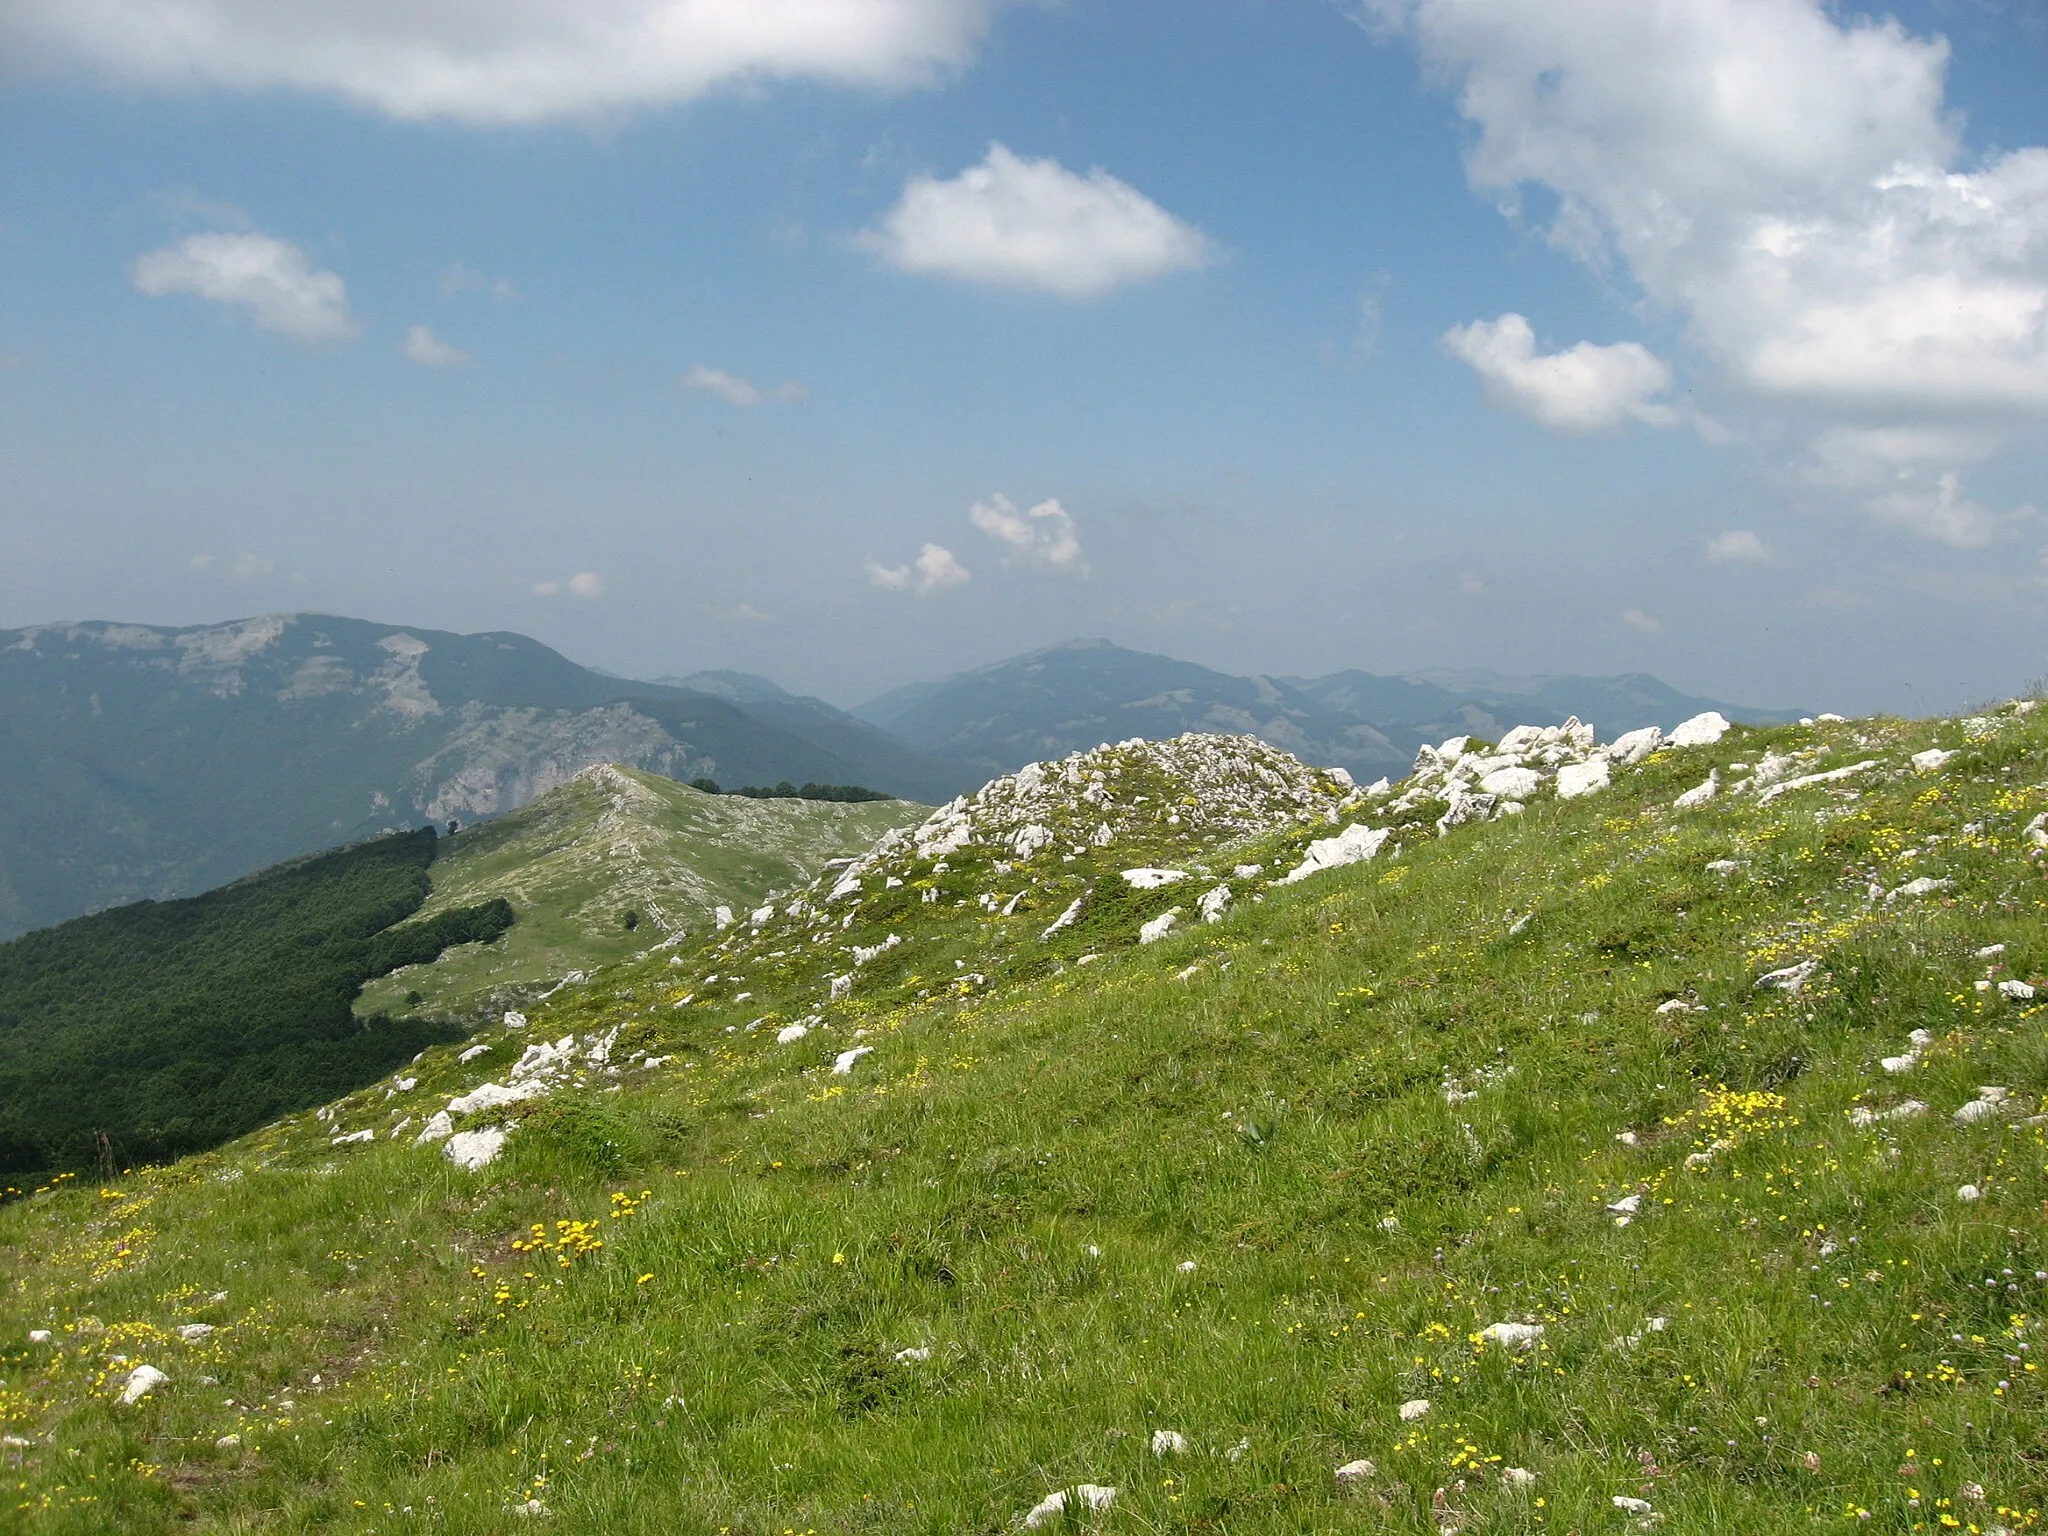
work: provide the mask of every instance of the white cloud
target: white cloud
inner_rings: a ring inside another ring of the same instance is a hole
[[[1539,355],[1530,323],[1520,314],[1509,313],[1492,322],[1479,321],[1449,330],[1441,340],[1447,349],[1476,370],[1493,400],[1557,430],[1583,432],[1613,427],[1631,419],[1662,426],[1678,420],[1676,411],[1656,399],[1671,388],[1670,368],[1635,341],[1601,345],[1583,341],[1563,351]]]
[[[993,142],[984,161],[947,181],[919,175],[908,180],[899,200],[861,241],[898,270],[1079,297],[1097,295],[1123,284],[1206,265],[1213,257],[1207,237],[1099,167],[1079,176],[1050,158],[1030,161]]]
[[[1647,634],[1657,634],[1661,632],[1662,626],[1660,622],[1639,608],[1631,608],[1620,615],[1623,621],[1633,627]]]
[[[1913,482],[1867,499],[1863,505],[1877,518],[1959,549],[1982,548],[1997,539],[2018,517],[2001,515],[1963,495],[1959,473],[1948,471],[1933,477],[1932,483]]]
[[[484,124],[525,122],[691,99],[718,88],[798,78],[869,87],[907,88],[941,77],[969,60],[997,0],[524,0],[502,5],[472,0],[310,0],[288,5],[259,0],[12,0],[0,9],[0,55],[61,67],[82,64],[122,80],[172,87],[203,85],[250,91],[289,88],[339,97],[402,119],[445,118]]]
[[[595,572],[584,571],[575,574],[565,581],[552,579],[534,583],[530,589],[535,596],[550,597],[566,591],[570,595],[586,599],[594,599],[603,595],[606,589],[605,583]]]
[[[974,502],[968,515],[976,528],[1006,546],[1015,558],[1059,572],[1086,576],[1088,567],[1080,561],[1081,551],[1076,523],[1056,499],[1048,499],[1020,514],[1006,496],[997,493],[987,502]]]
[[[948,549],[927,541],[913,564],[888,567],[870,559],[865,566],[868,579],[874,585],[894,590],[913,591],[921,595],[961,585],[970,579],[970,573]]]
[[[409,359],[424,366],[439,368],[464,365],[471,360],[468,351],[440,340],[425,324],[415,324],[408,329],[400,344],[400,351]]]
[[[1958,117],[1945,107],[1946,41],[1912,36],[1896,22],[1846,17],[1817,0],[1361,0],[1371,15],[1412,38],[1477,131],[1467,155],[1468,180],[1518,218],[1531,187],[1554,196],[1556,213],[1543,228],[1552,243],[1604,276],[1630,279],[1653,305],[1682,320],[1690,342],[1720,381],[1764,403],[1796,402],[1809,413],[1906,430],[1942,419],[1995,427],[2003,413],[2048,411],[2048,148],[1998,152],[1965,170]],[[1936,476],[1909,497],[1927,516],[1871,509],[1943,538],[1960,528]]]
[[[347,306],[345,283],[335,272],[314,269],[297,246],[260,233],[217,233],[193,234],[177,244],[146,253],[135,261],[132,277],[137,288],[152,297],[183,292],[245,310],[258,326],[303,342],[335,341],[353,335],[357,326]]]
[[[215,556],[209,553],[201,553],[193,556],[188,562],[188,568],[197,571],[210,569],[215,562]]]
[[[1757,534],[1746,530],[1727,530],[1709,539],[1706,546],[1706,560],[1716,563],[1743,563],[1768,564],[1771,558],[1769,550]]]
[[[714,395],[739,408],[750,408],[766,403],[803,403],[809,399],[809,391],[799,384],[787,381],[764,390],[746,378],[718,369],[698,365],[691,368],[682,380],[684,387]]]

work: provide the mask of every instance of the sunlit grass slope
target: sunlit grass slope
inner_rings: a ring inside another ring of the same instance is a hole
[[[719,905],[745,911],[769,891],[803,883],[828,860],[860,853],[886,830],[922,819],[927,808],[895,800],[851,804],[711,795],[653,773],[611,765],[591,769],[518,811],[447,838],[434,868],[427,914],[504,897],[520,918],[512,933],[494,945],[458,947],[431,966],[415,967],[369,985],[357,1005],[358,1015],[407,1012],[464,1019],[514,1006],[573,972],[627,959],[686,931],[707,932]]]
[[[2043,880],[2026,830],[2048,806],[2044,717],[2009,709],[1971,721],[1777,727],[1652,756],[1603,792],[1405,843],[1399,855],[1260,889],[1321,827],[1295,827],[1246,850],[1191,847],[1171,824],[1047,864],[1035,888],[985,850],[919,861],[806,945],[776,928],[608,969],[463,1066],[437,1048],[406,1093],[374,1089],[208,1156],[99,1187],[61,1186],[0,1210],[0,1353],[11,1525],[23,1531],[945,1533],[1012,1531],[1048,1494],[1085,1483],[1117,1492],[1076,1522],[1111,1532],[1713,1532],[2019,1530],[2038,1524],[2048,1452],[2040,1372],[2047,1048],[2028,982],[2048,969]],[[613,1030],[609,1063],[495,1116],[513,1132],[498,1160],[472,1174],[388,1126],[507,1070],[529,1039]],[[1138,947],[1135,929],[1188,887],[1119,891],[1123,866],[1264,863],[1225,917]],[[1673,810],[1678,794],[1769,751],[1808,753],[1792,777],[1873,762],[1833,782]],[[1106,907],[1043,941],[1068,880]],[[822,988],[894,931],[842,1000],[817,1007]],[[168,1377],[133,1405],[116,1400],[139,1362]],[[1811,959],[1798,990],[1757,980]],[[1956,755],[1922,770],[1908,756],[1937,744]]]

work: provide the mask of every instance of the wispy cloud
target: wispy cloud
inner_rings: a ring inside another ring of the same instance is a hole
[[[1632,608],[1623,612],[1620,616],[1623,621],[1632,627],[1646,634],[1659,634],[1662,629],[1661,623],[1640,608]]]
[[[998,493],[987,501],[973,503],[968,516],[976,528],[1005,546],[1010,558],[1062,573],[1086,576],[1089,568],[1080,561],[1081,550],[1076,523],[1056,499],[1045,500],[1020,513],[1008,498]]]
[[[176,244],[146,253],[135,262],[132,275],[136,288],[151,296],[188,294],[243,311],[261,328],[304,342],[336,341],[351,337],[358,328],[349,310],[344,280],[333,272],[314,268],[299,247],[263,233],[211,233],[192,235]]]
[[[684,388],[713,395],[738,408],[745,409],[767,404],[799,404],[808,401],[809,391],[799,384],[788,380],[763,390],[750,380],[732,373],[700,364],[692,367],[682,378]]]
[[[442,298],[451,299],[472,292],[483,292],[499,302],[515,301],[522,295],[510,279],[502,276],[494,278],[462,261],[454,262],[440,281],[439,290]]]
[[[400,344],[400,351],[411,361],[431,368],[443,368],[464,365],[472,359],[466,350],[441,340],[425,324],[414,324],[407,330]]]
[[[542,597],[551,597],[564,592],[571,596],[589,600],[603,596],[606,590],[606,584],[595,572],[583,571],[575,574],[565,580],[546,580],[532,584],[531,590],[534,595]]]
[[[1770,551],[1758,535],[1748,530],[1728,530],[1712,537],[1707,542],[1705,553],[1708,562],[1767,564],[1771,558]]]

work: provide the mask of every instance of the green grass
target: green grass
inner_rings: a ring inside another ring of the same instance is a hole
[[[713,796],[652,773],[614,766],[588,771],[521,809],[448,838],[433,868],[427,915],[503,897],[519,915],[514,931],[496,944],[458,947],[431,966],[410,968],[367,986],[355,1008],[359,1015],[414,1013],[469,1022],[519,1005],[569,974],[628,959],[683,932],[704,933],[720,904],[744,913],[770,891],[803,883],[828,860],[861,852],[886,830],[923,819],[927,808],[897,800],[853,804]]]
[[[1738,730],[1716,748],[1658,754],[1601,795],[1407,844],[1400,857],[1318,876],[1140,950],[1133,929],[1176,890],[1120,896],[1047,945],[1035,937],[1078,885],[1106,896],[1121,866],[1290,858],[1310,829],[1247,850],[1191,850],[1171,832],[1047,868],[1007,920],[968,898],[1021,880],[961,857],[872,897],[827,947],[764,933],[612,967],[539,1009],[530,1036],[620,1028],[615,1048],[673,1058],[530,1106],[500,1161],[474,1176],[404,1139],[339,1148],[305,1115],[216,1153],[93,1189],[61,1185],[0,1209],[0,1365],[13,1525],[25,1531],[812,1533],[1005,1531],[1049,1491],[1087,1481],[1119,1488],[1103,1531],[1629,1531],[1615,1496],[1649,1499],[1670,1531],[1987,1531],[2036,1525],[2048,1452],[2037,1353],[2048,1145],[2030,1117],[2048,1082],[2041,1012],[1976,988],[2000,942],[2004,977],[2043,979],[2047,894],[2022,829],[2048,802],[2048,727],[2009,711],[1987,720]],[[1668,810],[1707,768],[1813,746],[1886,765],[1850,786]],[[482,1062],[430,1052],[411,1095],[354,1094],[333,1123],[380,1127],[408,1104],[502,1075],[527,1035],[502,1031]],[[769,1025],[808,1015],[841,947],[903,933],[812,1039],[779,1048]],[[111,1402],[115,1355],[160,1365],[172,1380],[134,1407]],[[1957,1128],[1949,1116],[1988,1083],[2029,1101],[2018,1115]],[[1812,956],[1823,968],[1800,994],[1756,989],[1758,974]],[[1545,1327],[1526,1354],[1476,1337],[1507,1318]],[[1911,1098],[1929,1113],[1858,1129],[1848,1111]],[[1878,1069],[1919,1027],[1934,1041],[1908,1075]],[[1905,754],[1937,741],[1961,753],[1934,776],[1907,769]],[[1923,872],[1954,882],[1929,898],[1869,899]],[[860,1028],[876,1050],[845,1077],[824,1069]],[[1186,1436],[1188,1455],[1154,1457],[1159,1428]],[[1333,1468],[1360,1457],[1377,1470],[1346,1489]],[[188,1319],[219,1325],[199,1344],[166,1335]],[[1605,1207],[1630,1192],[1644,1198],[1625,1227]]]

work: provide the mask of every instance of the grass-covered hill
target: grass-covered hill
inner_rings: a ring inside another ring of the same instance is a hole
[[[2018,1532],[2039,1525],[2048,1465],[2040,1371],[2048,1061],[2041,1008],[2048,723],[2016,705],[1966,720],[1827,722],[1591,746],[1572,730],[1444,743],[1408,782],[1370,793],[1217,737],[1100,750],[999,783],[710,941],[615,965],[463,1049],[437,1048],[395,1080],[170,1167],[43,1189],[0,1210],[0,1365],[11,1522],[22,1531],[878,1533],[1084,1528],[1113,1532]]]
[[[413,1020],[351,1014],[360,984],[397,967],[430,961],[450,944],[483,951],[504,934],[514,915],[501,899],[439,905],[432,914],[411,922],[427,895],[437,835],[425,828],[306,858],[189,900],[138,903],[45,929],[0,946],[0,1175],[160,1160],[214,1146],[291,1111],[319,1104],[381,1076],[428,1045],[457,1033]]]
[[[660,776],[617,765],[598,765],[518,810],[444,838],[423,912],[428,916],[500,898],[519,916],[516,927],[499,943],[451,948],[436,962],[402,969],[368,985],[357,1005],[359,1015],[408,1012],[466,1022],[518,1006],[568,976],[660,947],[671,951],[690,934],[713,930],[719,908],[746,913],[769,891],[803,884],[831,860],[860,854],[885,832],[927,816],[928,808],[890,799],[856,803],[709,794]]]

